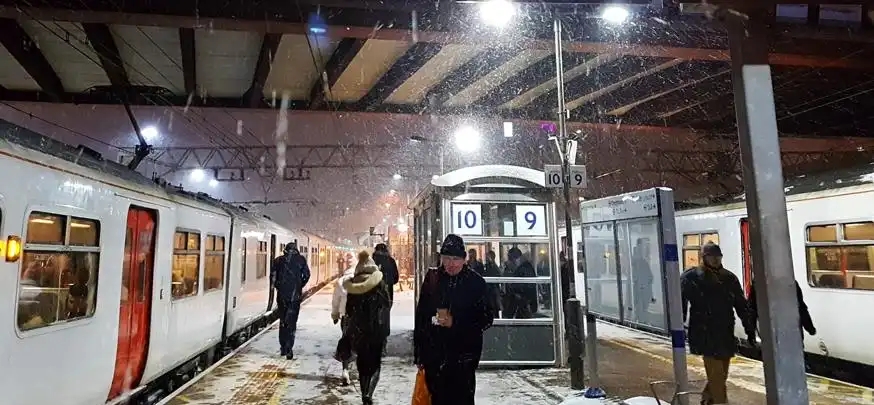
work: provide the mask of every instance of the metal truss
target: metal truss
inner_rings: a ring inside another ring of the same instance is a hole
[[[397,152],[403,147],[396,145],[376,145],[353,144],[349,145],[289,145],[284,147],[266,146],[208,147],[154,147],[146,160],[156,166],[155,175],[162,177],[176,172],[199,169],[212,171],[217,181],[245,181],[249,172],[254,172],[263,178],[280,178],[284,180],[296,181],[309,180],[312,169],[371,169],[378,168],[398,170],[403,169],[417,169],[438,167],[438,165],[414,161],[408,162],[401,161],[391,152]],[[119,163],[126,164],[134,154],[134,147],[125,147],[119,156]]]

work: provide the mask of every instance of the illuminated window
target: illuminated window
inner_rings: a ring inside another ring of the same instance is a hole
[[[174,249],[172,267],[172,281],[171,290],[172,298],[177,299],[197,295],[199,283],[200,263],[200,257],[201,253],[200,246],[201,241],[199,232],[185,231],[178,230],[174,236]]]
[[[717,232],[702,232],[698,233],[683,234],[683,269],[689,269],[700,265],[700,253],[701,247],[709,243],[719,244],[719,237]]]
[[[33,211],[28,218],[25,242],[23,251],[19,286],[17,324],[22,331],[92,317],[95,311],[100,249],[99,245],[100,223],[94,220]]]
[[[205,255],[204,278],[204,291],[220,290],[223,286],[225,250],[225,238],[221,236],[208,235],[206,240]]]
[[[258,250],[256,253],[256,279],[260,279],[266,277],[268,272],[268,243],[265,241],[260,241],[258,246]]]
[[[812,287],[840,289],[874,290],[874,222],[856,222],[852,223],[817,225],[808,226],[806,230],[806,254],[809,283]]]

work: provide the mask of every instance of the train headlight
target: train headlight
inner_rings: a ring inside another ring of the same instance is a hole
[[[5,242],[4,250],[5,256],[7,262],[17,262],[21,255],[21,241],[20,237],[16,236],[10,235]]]

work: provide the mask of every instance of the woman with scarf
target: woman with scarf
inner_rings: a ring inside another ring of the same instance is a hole
[[[363,251],[358,254],[358,262],[352,277],[344,281],[342,285],[347,294],[345,309],[348,324],[345,330],[345,335],[357,356],[356,360],[363,405],[369,405],[373,403],[372,397],[379,379],[384,346],[389,334],[388,321],[390,305],[386,284],[383,280],[383,275],[367,251]]]
[[[347,291],[342,285],[354,277],[356,264],[353,260],[351,253],[347,253],[345,259],[345,263],[349,266],[337,281],[333,291],[331,316],[334,324],[340,323],[341,331],[341,338],[338,344],[337,350],[335,357],[342,365],[342,377],[343,385],[348,385],[351,380],[349,373],[349,368],[352,356],[351,349],[346,333],[350,319],[346,315]]]

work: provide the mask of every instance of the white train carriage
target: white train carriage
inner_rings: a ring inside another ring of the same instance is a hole
[[[0,170],[5,174],[0,186],[0,257],[0,296],[8,298],[0,308],[0,386],[5,403],[20,405],[55,403],[91,405],[167,381],[183,366],[190,367],[194,358],[213,361],[212,352],[226,337],[263,319],[268,312],[270,260],[281,252],[285,242],[310,237],[280,227],[267,219],[246,213],[212,199],[165,188],[121,166],[101,160],[85,148],[76,149],[4,123],[0,136]],[[329,242],[320,240],[320,249],[336,249]]]

